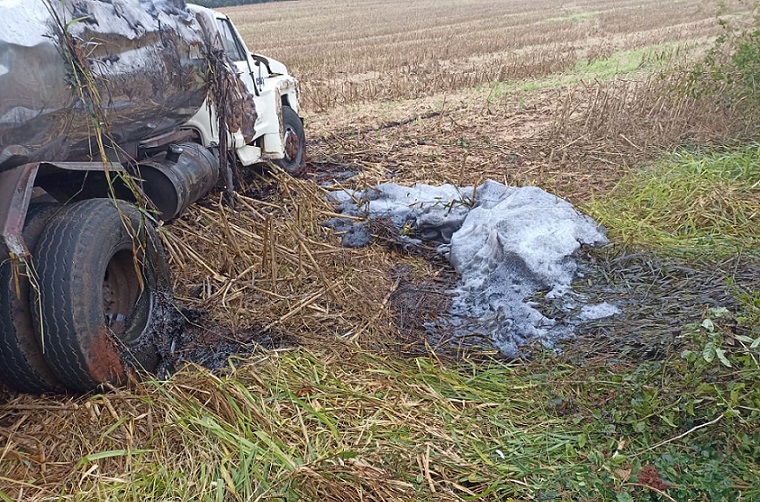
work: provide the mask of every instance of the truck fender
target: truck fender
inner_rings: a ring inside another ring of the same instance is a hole
[[[288,78],[276,83],[274,95],[280,97],[275,102],[277,117],[279,123],[278,134],[265,134],[263,138],[263,150],[267,158],[272,159],[282,159],[285,155],[285,128],[283,122],[283,115],[282,108],[285,104],[290,107],[299,115],[299,106],[297,92],[298,87],[297,82],[294,78]]]

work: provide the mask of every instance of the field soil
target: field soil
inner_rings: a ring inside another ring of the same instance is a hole
[[[748,23],[751,2],[616,0],[565,1],[408,0],[300,0],[226,8],[251,48],[283,61],[301,81],[307,143],[307,171],[299,180],[280,173],[244,173],[235,209],[223,206],[221,193],[213,193],[172,224],[159,229],[171,261],[178,309],[168,332],[161,378],[187,378],[196,363],[224,376],[243,366],[275,361],[279,353],[301,349],[316,354],[314,368],[337,368],[362,358],[360,351],[405,359],[432,353],[423,324],[448,310],[456,273],[432,248],[406,249],[391,228],[375,227],[375,243],[363,249],[342,249],[339,236],[321,224],[336,214],[324,195],[341,188],[364,189],[382,182],[477,185],[489,178],[511,186],[539,186],[582,209],[607,194],[623,179],[675,147],[718,144],[733,130],[730,120],[716,115],[706,124],[702,102],[672,99],[671,91],[684,82],[683,65],[701,56],[720,32],[717,16],[735,24]],[[681,326],[698,321],[709,306],[732,306],[734,301],[726,276],[757,289],[759,265],[737,256],[718,264],[659,257],[616,242],[604,249],[582,251],[584,279],[576,287],[592,300],[624,303],[631,307],[618,317],[587,324],[566,347],[563,361],[580,367],[625,365],[665,357],[679,349]],[[113,403],[105,396],[24,396],[8,393],[0,411],[0,435],[8,439],[0,461],[0,492],[32,500],[50,499],[80,489],[93,498],[102,497],[97,484],[117,483],[132,458],[110,442],[110,420],[141,413],[143,396],[160,397],[162,391],[137,385],[117,391]],[[232,406],[199,383],[177,385],[176,393],[223,411]],[[464,350],[448,347],[434,355],[444,361],[484,361],[499,357],[493,349]],[[150,415],[141,436],[145,442],[164,441],[156,432],[163,417]],[[392,493],[368,466],[357,479],[379,480],[376,493]],[[289,398],[307,396],[319,383],[304,380]],[[171,440],[191,452],[193,442],[168,431]],[[368,395],[388,383],[373,373]],[[548,316],[553,312],[551,300],[536,298]],[[129,430],[128,447],[142,447]],[[107,444],[112,456],[95,457]]]
[[[447,311],[456,277],[447,263],[431,251],[405,252],[389,228],[376,228],[377,245],[365,250],[340,250],[337,237],[318,226],[332,215],[324,194],[334,189],[361,189],[384,182],[477,186],[488,178],[513,186],[538,186],[580,207],[606,195],[621,179],[677,145],[718,141],[731,124],[701,123],[698,104],[668,101],[668,93],[683,81],[682,64],[700,56],[719,31],[717,15],[732,23],[743,23],[748,4],[666,3],[667,17],[646,0],[614,4],[601,0],[581,9],[547,1],[539,7],[516,2],[494,5],[473,0],[472,6],[427,4],[425,21],[415,17],[421,6],[390,0],[361,9],[339,2],[321,1],[322,16],[337,12],[345,22],[331,25],[329,35],[314,16],[313,5],[300,2],[232,8],[228,11],[252,47],[283,60],[302,81],[305,124],[308,141],[307,170],[301,181],[249,174],[240,188],[254,212],[231,226],[252,233],[254,243],[234,236],[235,228],[225,229],[219,237],[241,241],[211,253],[198,218],[215,218],[220,209],[215,194],[202,203],[202,214],[189,213],[168,235],[184,242],[173,247],[178,295],[193,321],[177,325],[184,350],[172,352],[167,369],[188,361],[219,367],[228,354],[251,351],[258,339],[277,347],[303,344],[319,348],[337,332],[366,343],[414,354],[426,351],[424,323]],[[716,283],[680,317],[656,322],[663,325],[642,335],[638,320],[654,312],[658,298],[630,293],[632,281],[645,290],[661,275],[626,273],[616,250],[587,256],[590,290],[598,301],[638,299],[636,311],[582,330],[587,336],[573,345],[579,353],[598,354],[666,354],[675,338],[669,324],[692,321],[701,315],[706,297],[713,304],[729,301],[726,288],[716,286],[725,276],[703,277],[701,272],[677,279],[685,291],[696,281]],[[298,271],[282,274],[277,251],[265,249],[278,238],[284,260],[293,260],[293,254],[311,253],[312,279],[304,288],[304,256],[297,256]],[[319,251],[294,246],[279,234],[285,229],[290,238],[308,235]],[[285,16],[296,37],[282,39],[273,30]],[[266,281],[268,286],[241,286],[240,273]],[[626,278],[628,290],[611,283],[611,274]],[[320,317],[331,317],[328,330],[315,329]],[[487,18],[490,30],[471,31]],[[236,255],[247,267],[230,265]],[[242,299],[253,291],[258,300]],[[465,39],[452,43],[452,33]]]

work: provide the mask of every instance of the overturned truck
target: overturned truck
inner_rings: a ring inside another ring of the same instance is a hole
[[[305,137],[299,107],[297,82],[278,61],[250,52],[230,20],[223,14],[175,0],[11,0],[0,5],[0,285],[0,379],[15,390],[37,393],[91,390],[104,383],[122,383],[132,368],[152,371],[158,366],[162,342],[160,323],[170,306],[171,287],[166,259],[153,223],[171,220],[215,186],[221,174],[229,191],[233,187],[232,170],[270,162],[295,175],[303,170]]]

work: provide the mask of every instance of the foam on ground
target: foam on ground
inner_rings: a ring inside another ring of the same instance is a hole
[[[417,185],[407,188],[394,183],[382,184],[364,191],[340,191],[333,194],[343,214],[390,221],[398,229],[413,229],[416,239],[440,242],[439,251],[447,256],[452,265],[460,275],[447,318],[429,328],[434,338],[444,331],[451,332],[462,342],[486,338],[507,357],[519,357],[521,347],[536,341],[551,349],[559,339],[569,338],[580,321],[616,314],[618,309],[610,304],[579,305],[579,296],[572,293],[571,284],[577,272],[576,254],[582,245],[598,246],[608,243],[603,231],[590,217],[580,213],[569,203],[536,187],[511,187],[489,180],[476,188],[468,187]],[[530,298],[542,291],[549,298],[564,298],[567,311],[581,310],[579,315],[560,321],[545,317]],[[332,226],[354,237],[363,233],[362,227],[332,222]],[[343,243],[370,242],[366,232],[359,241]],[[408,239],[410,245],[419,241]]]

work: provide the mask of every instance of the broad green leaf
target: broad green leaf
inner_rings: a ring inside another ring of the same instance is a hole
[[[627,492],[622,492],[617,494],[616,501],[619,502],[634,502],[634,500],[631,495]]]
[[[716,345],[712,342],[708,342],[703,349],[702,354],[703,359],[707,362],[710,363],[714,361],[716,354]]]
[[[715,352],[718,358],[723,365],[727,367],[732,367],[731,363],[726,356],[724,350],[716,347]]]

